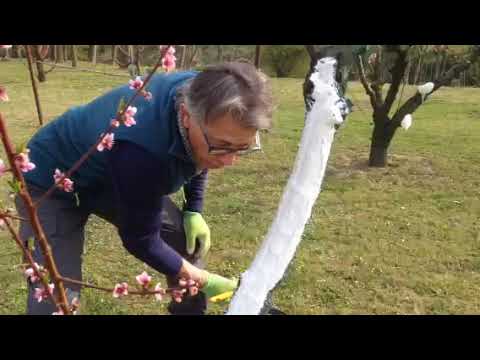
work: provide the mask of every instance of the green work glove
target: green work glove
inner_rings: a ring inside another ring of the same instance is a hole
[[[208,299],[218,295],[223,294],[227,292],[233,291],[237,288],[238,284],[238,279],[228,279],[217,274],[207,273],[207,279],[206,284],[199,290],[206,295]]]
[[[193,256],[198,240],[199,244],[199,248],[198,255],[202,258],[206,255],[209,250],[210,246],[210,230],[208,226],[200,213],[195,212],[185,211],[184,214],[184,228],[186,236],[187,253]]]

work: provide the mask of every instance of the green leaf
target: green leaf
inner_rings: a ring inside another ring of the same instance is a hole
[[[33,237],[29,237],[27,241],[27,248],[31,251],[35,251],[35,246],[34,244],[35,242]]]
[[[21,182],[15,179],[13,180],[8,180],[8,183],[13,193],[19,193],[21,189]]]
[[[117,108],[117,113],[119,113],[124,110],[125,107],[127,103],[124,97],[122,97],[119,103],[118,110]]]

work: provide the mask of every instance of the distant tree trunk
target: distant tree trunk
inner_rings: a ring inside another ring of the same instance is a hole
[[[410,61],[408,61],[407,67],[405,71],[404,82],[405,83],[408,85],[409,84],[410,74],[412,67],[412,62]]]
[[[47,57],[48,53],[48,49],[45,54],[42,54],[40,50],[41,46],[42,45],[35,45],[33,46],[34,58],[37,69],[37,75],[39,82],[44,82],[46,81],[46,77],[43,64],[43,60]],[[49,47],[52,48],[52,46]],[[44,56],[41,55],[46,55]]]
[[[180,66],[181,69],[185,69],[185,64],[187,48],[187,45],[183,45],[182,49],[182,53],[181,57]]]
[[[89,58],[90,62],[94,65],[96,65],[97,59],[97,45],[90,45],[89,50]]]
[[[51,45],[49,48],[48,54],[49,52],[50,59],[52,62],[56,62],[56,45]]]
[[[254,64],[257,69],[261,68],[260,67],[260,59],[261,49],[261,45],[256,45],[255,52],[255,57]]]
[[[77,55],[77,50],[76,45],[71,45],[71,53],[72,67],[77,67],[77,60],[78,62]]]
[[[15,58],[19,58],[20,56],[20,54],[21,46],[17,45],[13,45],[12,48],[12,57]]]
[[[55,46],[57,54],[56,52],[56,54],[57,62],[62,63],[60,62],[64,62],[64,56],[63,45],[57,45]]]
[[[217,62],[220,63],[223,61],[223,49],[222,45],[217,45]]]
[[[419,81],[422,68],[423,56],[424,55],[420,55],[418,61],[416,69],[416,71],[413,83],[415,85],[417,85]]]
[[[112,45],[112,65],[115,66],[116,64],[117,52],[118,46],[116,45]]]

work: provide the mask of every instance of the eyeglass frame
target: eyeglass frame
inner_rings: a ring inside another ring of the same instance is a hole
[[[249,147],[245,149],[232,149],[220,147],[213,146],[209,140],[207,128],[206,130],[199,120],[195,122],[198,124],[205,141],[208,147],[208,155],[220,156],[224,155],[233,154],[240,156],[244,156],[252,153],[261,150],[261,146],[260,146],[259,142],[254,145],[249,145]],[[258,131],[257,133],[257,137],[259,140]]]

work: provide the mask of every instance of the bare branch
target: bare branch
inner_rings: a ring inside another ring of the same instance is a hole
[[[385,100],[384,107],[385,113],[389,113],[392,106],[398,93],[399,88],[405,73],[406,68],[408,64],[407,57],[407,51],[397,50],[397,58],[393,67],[390,71],[392,75],[392,81],[390,86]]]
[[[363,61],[361,55],[359,55],[355,62],[359,73],[360,81],[370,99],[371,104],[374,109],[376,108],[376,100],[374,92],[372,90],[369,85],[367,81],[363,64]]]
[[[310,57],[312,60],[316,60],[317,55],[315,49],[313,45],[305,45],[305,47],[310,56]]]

